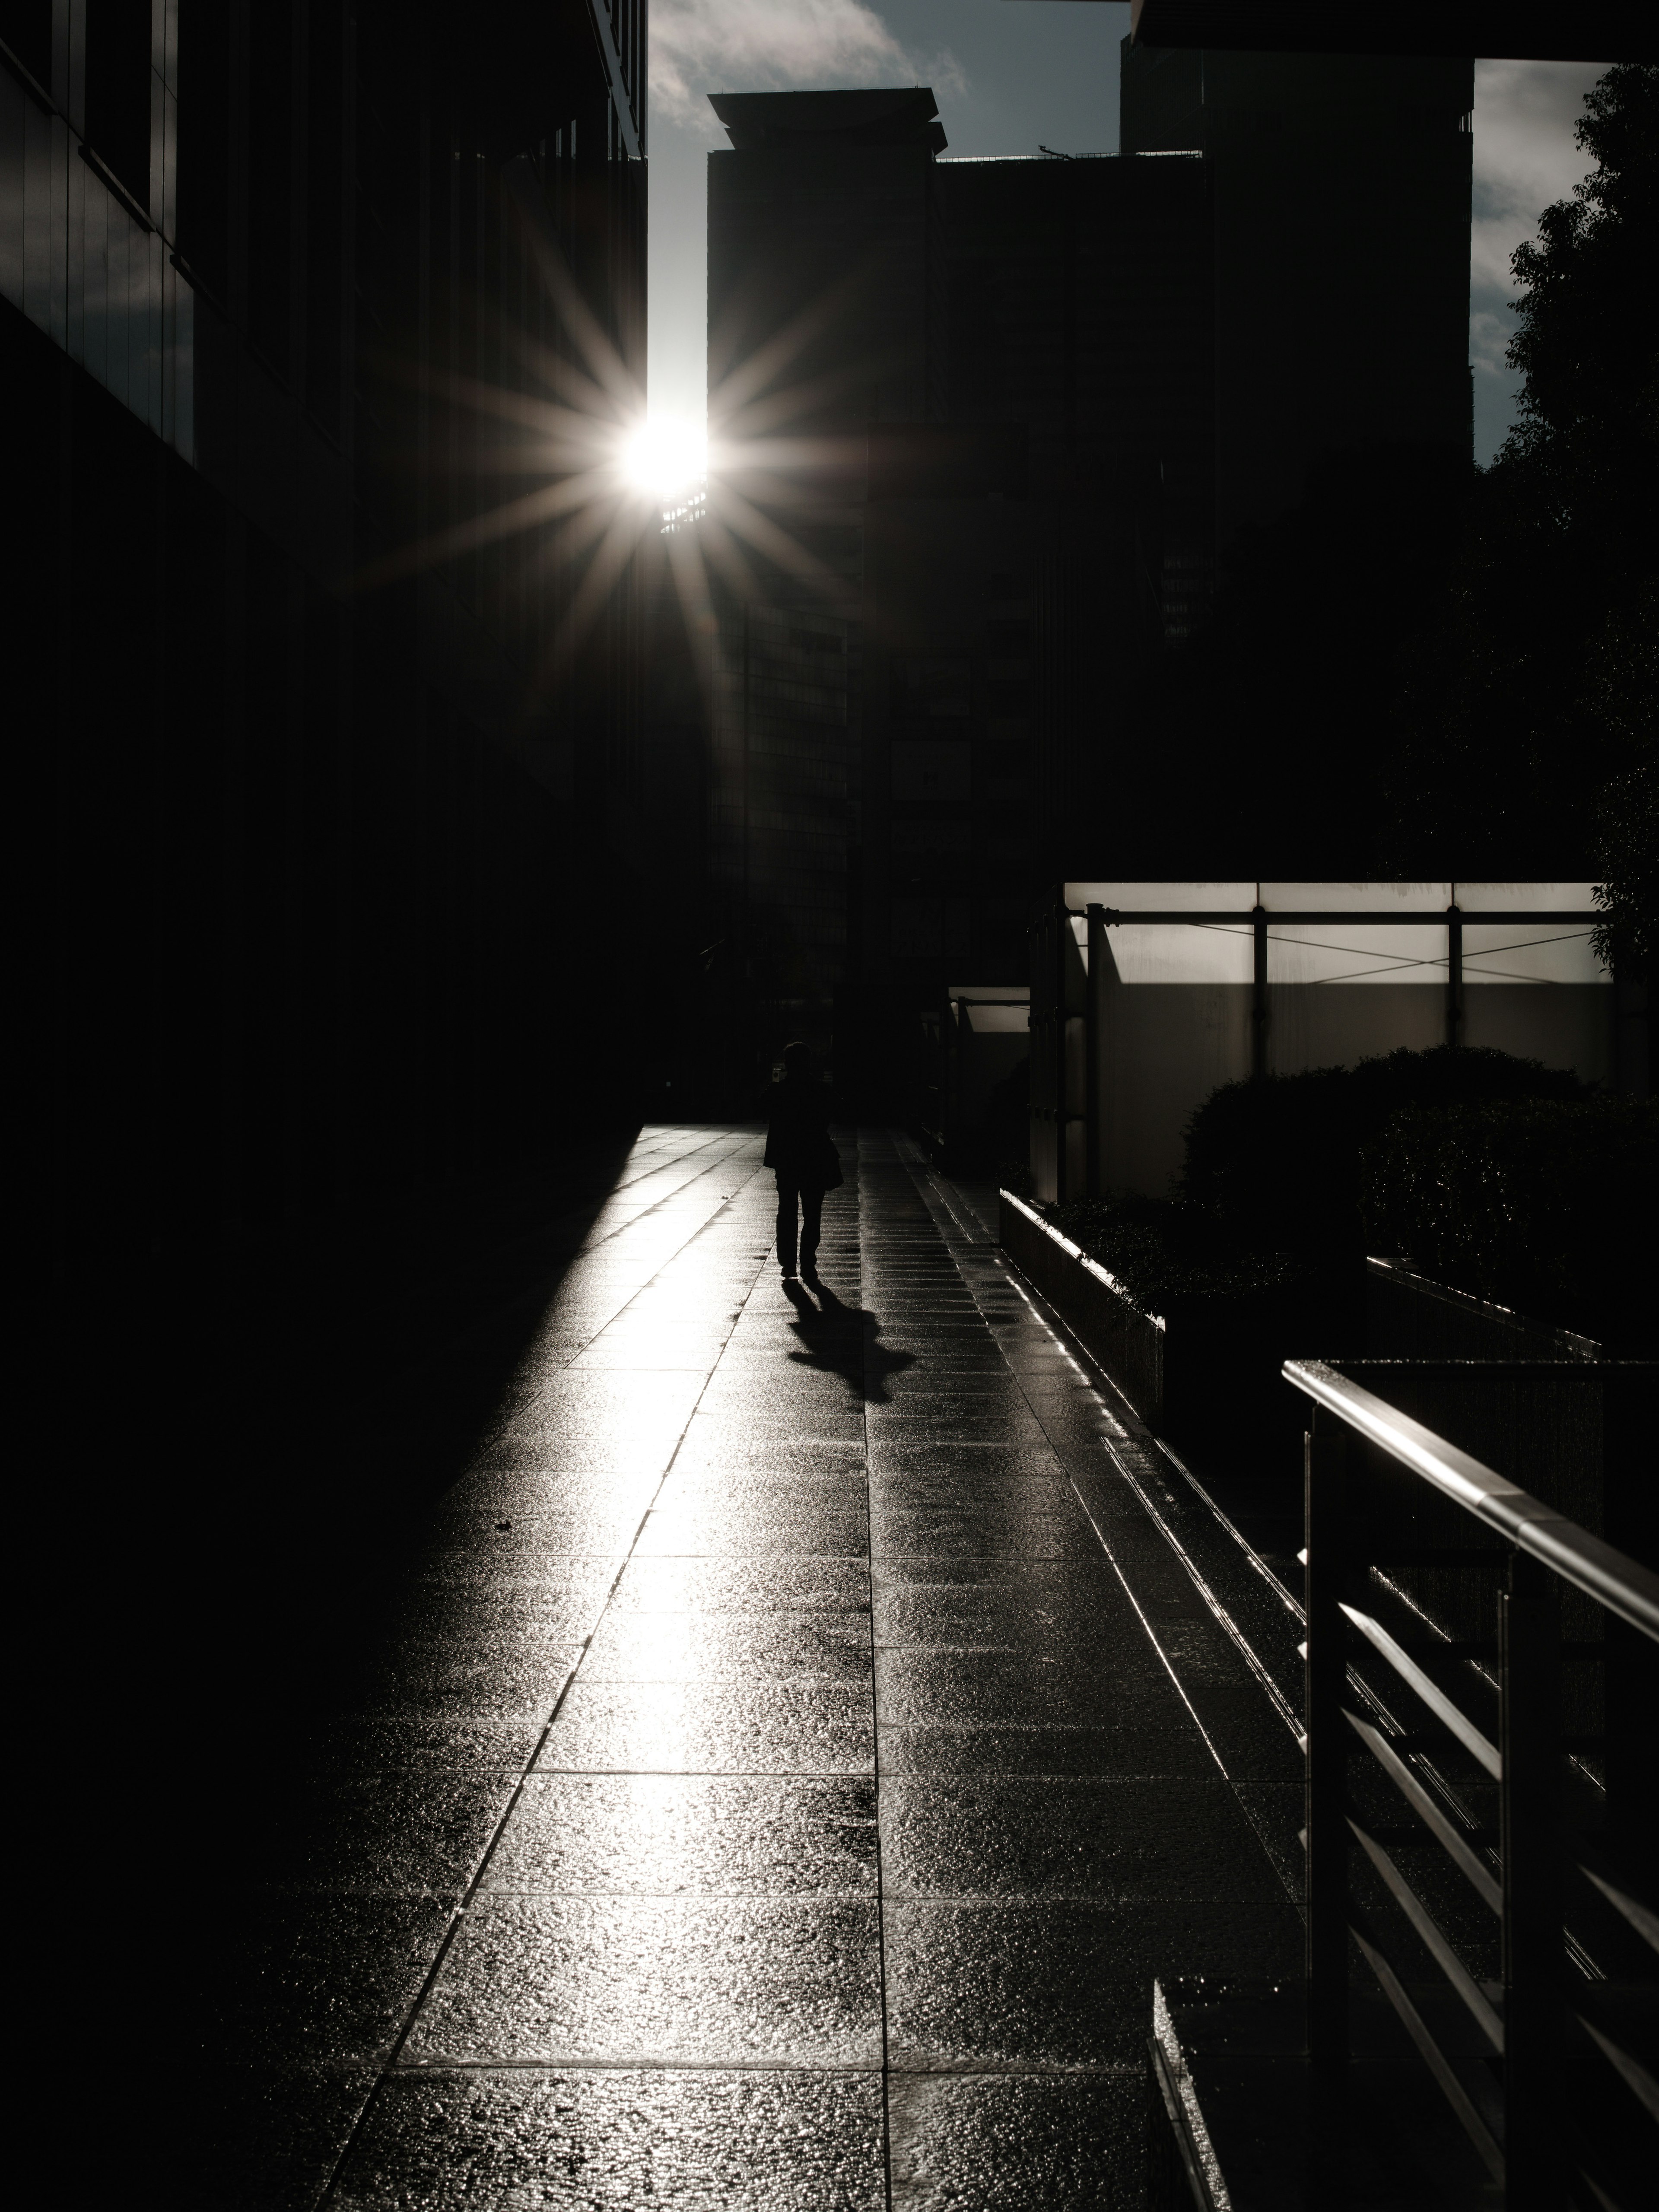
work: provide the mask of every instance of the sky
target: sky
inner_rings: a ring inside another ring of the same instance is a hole
[[[728,143],[706,102],[708,92],[927,83],[935,90],[952,155],[1115,151],[1119,42],[1128,28],[1128,5],[1048,0],[653,0],[649,139],[651,209],[648,410],[665,424],[701,424],[704,407],[706,153]],[[1477,64],[1474,124],[1474,216],[1471,244],[1471,361],[1474,367],[1476,459],[1490,461],[1512,419],[1516,380],[1503,359],[1510,328],[1509,258],[1547,204],[1570,193],[1586,167],[1572,137],[1583,96],[1601,65],[1483,60]]]

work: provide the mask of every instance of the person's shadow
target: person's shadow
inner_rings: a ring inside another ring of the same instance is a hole
[[[828,1286],[814,1279],[817,1303],[803,1281],[786,1281],[782,1287],[796,1310],[797,1320],[790,1325],[802,1348],[790,1353],[792,1362],[841,1376],[862,1402],[887,1403],[886,1379],[914,1364],[915,1355],[908,1352],[891,1352],[879,1343],[879,1322],[875,1314],[844,1304]]]

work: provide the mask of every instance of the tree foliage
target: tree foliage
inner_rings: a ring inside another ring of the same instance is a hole
[[[1407,652],[1389,812],[1389,862],[1402,872],[1470,877],[1601,873],[1628,884],[1642,877],[1639,856],[1607,859],[1609,822],[1625,834],[1641,811],[1613,799],[1613,788],[1636,794],[1652,787],[1652,517],[1659,489],[1659,64],[1633,62],[1613,66],[1588,95],[1577,139],[1596,165],[1571,198],[1544,210],[1537,238],[1516,252],[1517,326],[1509,357],[1524,377],[1516,426],[1471,497],[1462,551],[1438,621],[1425,627]]]
[[[1623,1356],[1650,1356],[1659,1313],[1647,1226],[1659,1206],[1659,1101],[1601,1097],[1576,1102],[1536,1098],[1498,1103],[1413,1107],[1398,1113],[1364,1151],[1364,1204],[1375,1250],[1401,1252],[1431,1276],[1542,1321],[1562,1324],[1595,1337]]]
[[[1523,243],[1513,256],[1512,269],[1522,289],[1509,359],[1525,378],[1517,424],[1504,448],[1504,459],[1578,460],[1578,471],[1559,477],[1558,487],[1568,502],[1622,514],[1629,505],[1618,460],[1633,438],[1652,447],[1658,370],[1654,255],[1659,247],[1659,63],[1626,63],[1613,67],[1588,95],[1575,139],[1596,164],[1570,198],[1544,210],[1536,242]]]

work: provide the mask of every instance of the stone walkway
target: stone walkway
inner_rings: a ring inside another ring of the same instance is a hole
[[[201,2201],[228,2208],[635,2208],[1126,2207],[1138,2203],[1153,1974],[1298,1972],[1302,1929],[1291,1894],[1300,1773],[1293,1741],[1152,1514],[1172,1475],[1000,1259],[980,1195],[941,1183],[902,1139],[842,1133],[848,1183],[827,1201],[822,1283],[787,1296],[769,1251],[774,1188],[751,1129],[648,1128],[550,1305],[490,1438],[393,1575],[398,1607],[368,1668],[272,1782],[203,2057],[219,2085],[220,2148]]]

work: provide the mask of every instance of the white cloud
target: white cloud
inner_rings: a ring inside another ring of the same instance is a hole
[[[1492,309],[1477,307],[1471,311],[1469,334],[1469,356],[1472,366],[1487,375],[1507,376],[1506,350],[1515,329],[1514,317]]]
[[[723,137],[705,99],[709,90],[762,90],[918,82],[920,68],[876,11],[860,0],[654,0],[651,13],[650,94],[653,118],[672,126],[704,126],[711,143]],[[937,89],[962,90],[964,82],[961,70],[948,52],[934,58],[928,77]]]
[[[1471,278],[1473,289],[1513,293],[1510,260],[1517,246],[1534,234],[1538,216],[1547,205],[1568,197],[1590,166],[1572,137],[1585,94],[1607,65],[1482,58],[1476,64],[1474,125],[1474,218],[1471,245]]]

